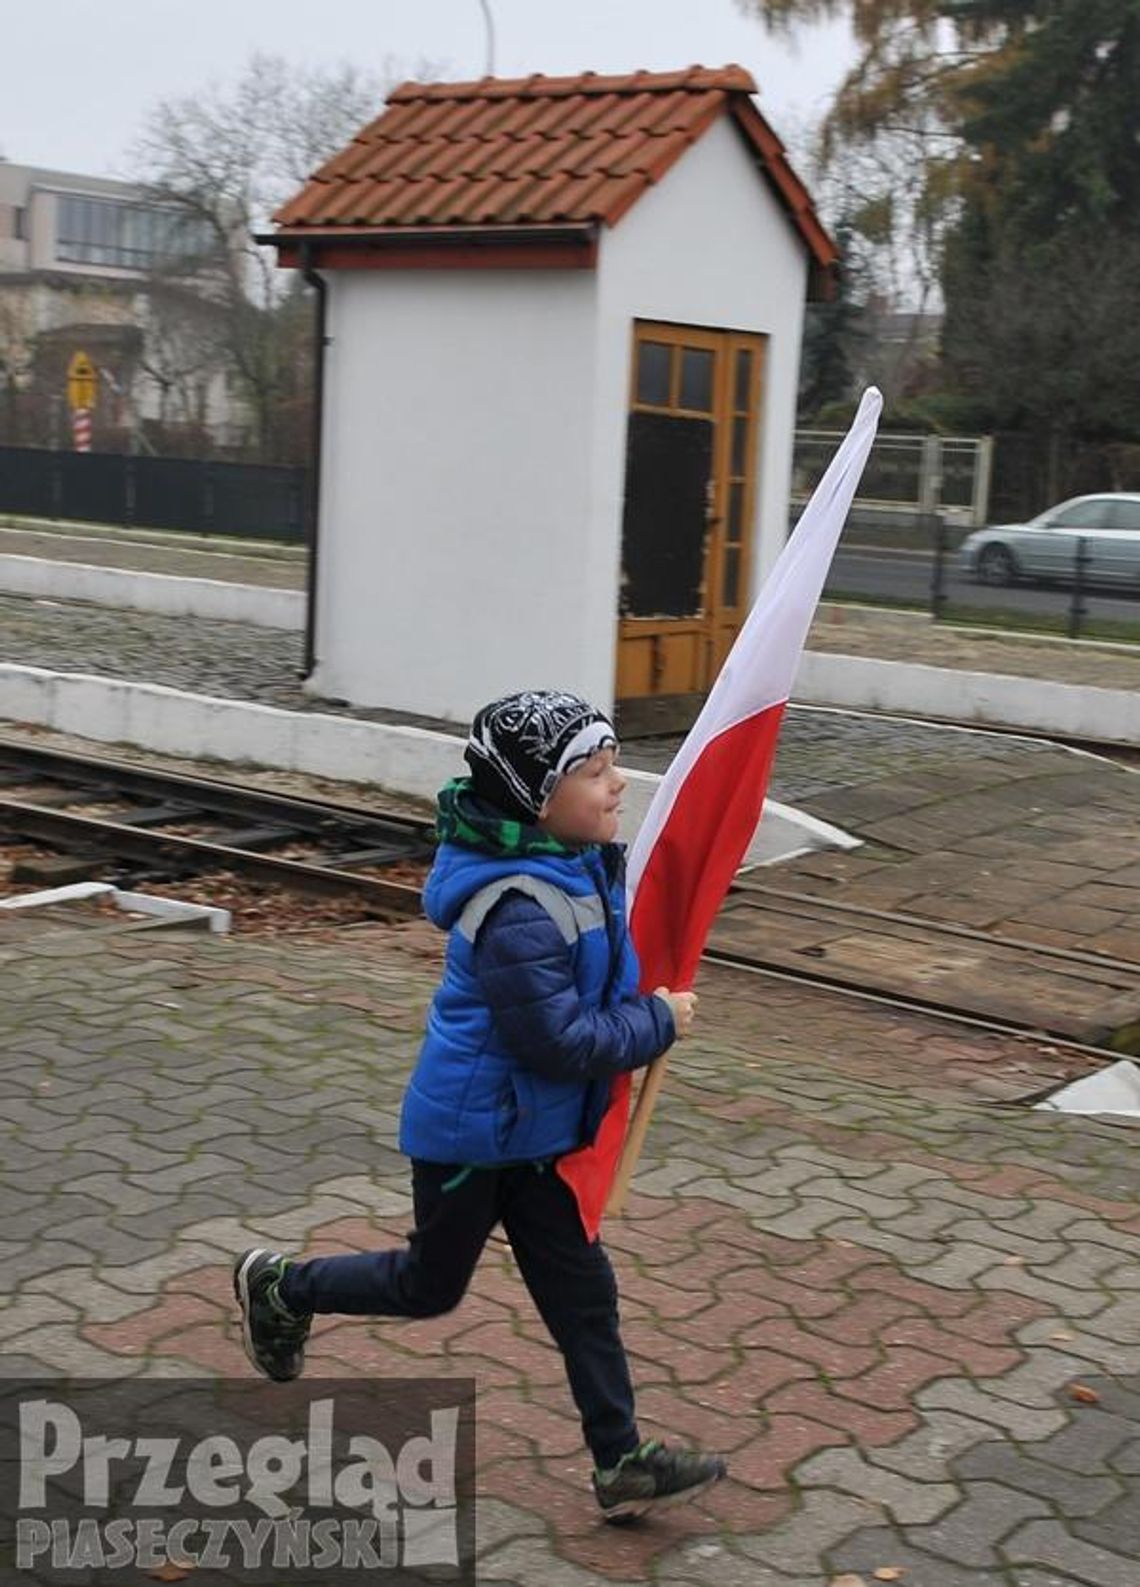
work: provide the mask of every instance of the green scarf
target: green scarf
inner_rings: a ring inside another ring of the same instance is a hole
[[[565,845],[538,826],[504,816],[493,806],[477,798],[472,792],[470,778],[458,778],[449,782],[439,793],[435,832],[440,843],[454,843],[498,857],[519,857],[539,855],[570,855],[581,851]]]

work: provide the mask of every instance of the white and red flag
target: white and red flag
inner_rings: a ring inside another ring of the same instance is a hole
[[[640,961],[642,989],[690,989],[711,925],[759,823],[784,710],[831,562],[875,436],[883,399],[876,388],[866,390],[853,423],[767,579],[695,723],[662,780],[630,852],[627,880],[630,928]],[[629,1115],[630,1077],[621,1075],[613,1084],[610,1106],[594,1144],[561,1160],[558,1171],[574,1191],[588,1235],[597,1234],[616,1173]]]

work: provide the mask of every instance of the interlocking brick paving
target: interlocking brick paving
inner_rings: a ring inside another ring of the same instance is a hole
[[[823,1587],[835,1576],[898,1567],[908,1587],[1068,1587],[1137,1586],[1140,1316],[1134,1128],[1024,1109],[1015,1099],[1084,1066],[1067,1053],[716,968],[702,974],[700,1033],[676,1051],[627,1216],[608,1225],[644,1428],[726,1450],[732,1475],[701,1501],[634,1530],[604,1528],[587,1493],[588,1465],[561,1370],[501,1240],[491,1242],[470,1295],[455,1313],[423,1324],[324,1318],[314,1330],[309,1359],[319,1373],[475,1376],[479,1387],[481,1581],[587,1587],[654,1581],[668,1587]],[[0,1371],[247,1374],[230,1301],[229,1257],[253,1238],[307,1251],[361,1250],[402,1239],[410,1215],[405,1166],[394,1149],[396,1114],[434,977],[433,949],[404,952],[399,930],[381,928],[242,944],[184,932],[16,934],[0,945],[4,979],[0,1184],[8,1293],[0,1314]],[[1100,1397],[1084,1404],[1069,1394],[1078,1381]]]

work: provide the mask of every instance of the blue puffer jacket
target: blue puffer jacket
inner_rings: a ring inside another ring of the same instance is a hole
[[[671,1010],[661,998],[637,996],[638,964],[626,927],[622,851],[612,844],[603,850],[500,857],[446,841],[441,845],[425,888],[424,906],[431,921],[449,932],[444,975],[432,1003],[424,1042],[404,1099],[399,1148],[411,1157],[446,1163],[486,1165],[551,1158],[592,1140],[607,1106],[610,1076],[646,1065],[670,1046],[676,1036]]]

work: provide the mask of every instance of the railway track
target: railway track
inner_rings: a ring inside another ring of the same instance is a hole
[[[706,956],[709,960],[974,1023],[996,1031],[1030,1034],[1115,1054],[1140,1052],[1140,964],[1099,953],[1060,948],[897,911],[882,910],[757,881],[754,876],[736,881],[715,923]]]
[[[310,895],[356,899],[372,914],[407,918],[421,913],[420,888],[414,881],[384,876],[387,868],[426,865],[433,850],[431,822],[273,794],[230,783],[144,769],[108,759],[84,757],[0,739],[0,833],[77,855],[124,886],[222,871]],[[1140,1052],[1140,965],[1102,955],[1042,946],[988,932],[796,891],[752,877],[734,883],[711,936],[706,961],[980,1026],[990,1031],[1035,1036],[1097,1053]]]
[[[168,881],[220,870],[320,897],[354,897],[378,912],[402,916],[420,913],[420,889],[415,883],[385,876],[385,870],[429,861],[433,848],[431,823],[421,819],[373,813],[334,804],[291,798],[222,782],[139,768],[112,760],[64,753],[0,739],[0,833],[78,856],[130,885],[157,880]]]

